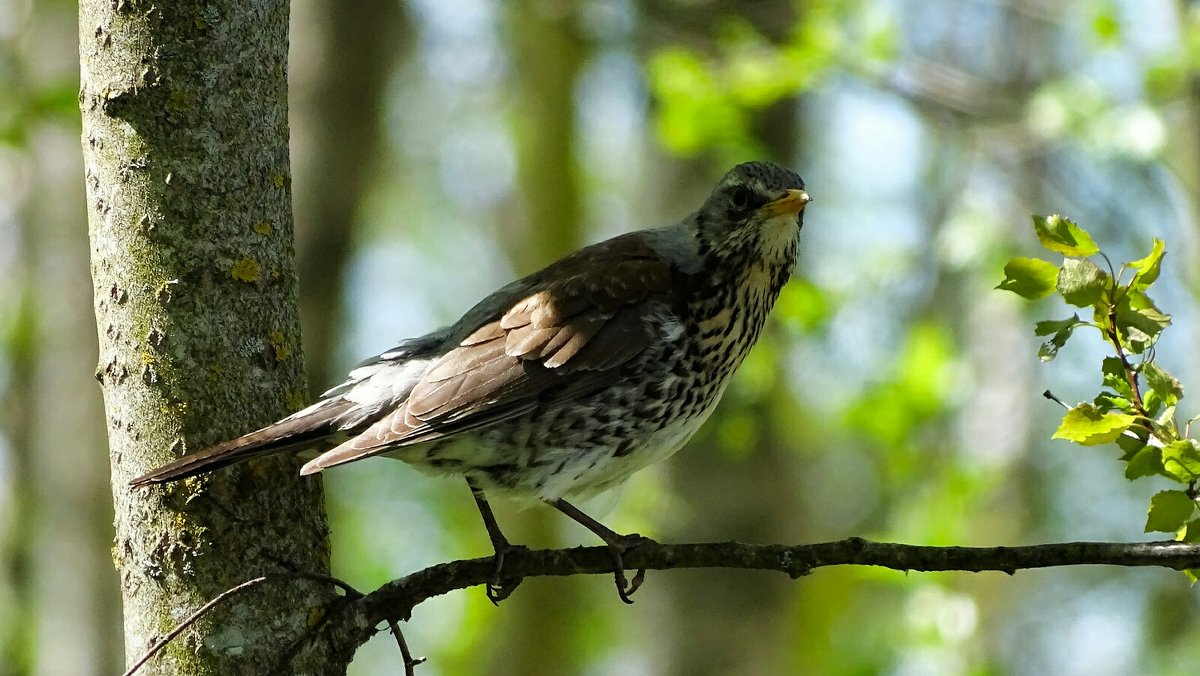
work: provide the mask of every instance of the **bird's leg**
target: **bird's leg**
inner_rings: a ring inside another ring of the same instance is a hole
[[[521,582],[522,578],[503,579],[501,575],[506,555],[510,552],[522,547],[511,544],[503,534],[488,502],[482,491],[468,478],[467,483],[470,488],[494,549],[494,565],[493,576],[486,589],[487,598],[495,605],[509,596]]]
[[[614,566],[614,577],[619,597],[624,603],[633,604],[631,597],[641,585],[645,577],[645,569],[638,569],[631,583],[627,581],[624,572],[623,553],[642,544],[653,543],[653,540],[637,534],[621,535],[605,526],[573,505],[560,498],[546,501],[550,505],[593,532],[605,542],[611,554]]]

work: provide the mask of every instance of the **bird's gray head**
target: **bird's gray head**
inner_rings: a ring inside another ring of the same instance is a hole
[[[755,161],[737,165],[721,179],[694,218],[693,226],[700,253],[707,267],[727,270],[763,266],[770,275],[782,270],[785,280],[794,266],[805,205],[810,200],[801,177],[794,172],[769,162]]]

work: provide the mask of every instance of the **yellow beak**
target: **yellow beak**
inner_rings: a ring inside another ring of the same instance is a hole
[[[786,214],[797,214],[802,211],[811,199],[807,192],[801,189],[788,189],[785,195],[760,207],[759,211],[767,218],[772,218]]]

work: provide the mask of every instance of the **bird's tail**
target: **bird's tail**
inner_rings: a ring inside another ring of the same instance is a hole
[[[322,442],[339,431],[338,419],[355,407],[355,403],[340,399],[327,400],[263,428],[239,437],[182,457],[131,481],[130,486],[136,487],[171,482],[206,473],[254,458],[321,447]]]

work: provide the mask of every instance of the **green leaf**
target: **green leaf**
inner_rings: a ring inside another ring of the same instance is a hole
[[[1179,540],[1183,542],[1192,543],[1196,543],[1200,542],[1200,519],[1189,521],[1180,535]],[[1191,571],[1183,571],[1186,573],[1195,573],[1194,569]],[[1193,581],[1195,581],[1193,575],[1189,574],[1189,577],[1193,577]]]
[[[1047,296],[1055,290],[1055,281],[1059,273],[1058,267],[1049,262],[1035,258],[1017,257],[1010,260],[1004,267],[1005,279],[995,288],[1010,291],[1026,299],[1034,300]]]
[[[1067,302],[1078,307],[1089,307],[1096,304],[1110,285],[1110,276],[1089,260],[1083,259],[1067,258],[1058,274],[1057,281],[1057,289]]]
[[[1144,290],[1157,280],[1160,273],[1161,263],[1165,252],[1164,241],[1154,237],[1151,253],[1145,257],[1126,264],[1132,269],[1136,271],[1130,285],[1131,290]]]
[[[1153,362],[1148,360],[1141,366],[1141,373],[1146,378],[1146,383],[1151,389],[1168,406],[1174,406],[1183,396],[1183,389],[1180,381]]]
[[[1129,349],[1136,354],[1140,354],[1153,345],[1161,331],[1171,323],[1171,317],[1159,311],[1146,294],[1135,292],[1122,297],[1116,306],[1116,323],[1118,331]]]
[[[1115,412],[1102,412],[1091,403],[1081,403],[1067,411],[1059,427],[1052,438],[1064,439],[1084,445],[1095,445],[1114,441],[1136,421],[1136,416]]]
[[[1125,471],[1125,477],[1131,481],[1140,477],[1157,475],[1165,472],[1162,463],[1161,449],[1153,446],[1145,446],[1128,461]]]
[[[1069,219],[1056,215],[1046,217],[1034,215],[1032,219],[1038,238],[1047,249],[1061,253],[1066,256],[1085,257],[1098,253],[1099,249],[1089,234]]]
[[[1060,348],[1064,346],[1076,327],[1087,324],[1079,318],[1078,314],[1073,314],[1073,316],[1062,320],[1050,320],[1037,322],[1035,326],[1035,336],[1053,335],[1051,339],[1043,343],[1039,348],[1038,355],[1042,361],[1052,361]]]
[[[1161,491],[1152,497],[1144,532],[1165,532],[1174,533],[1183,528],[1191,518],[1195,509],[1195,502],[1182,490]]]
[[[1072,329],[1081,324],[1085,324],[1076,313],[1071,317],[1060,320],[1052,320],[1040,321],[1035,324],[1035,335],[1040,336],[1052,335],[1067,329]]]
[[[1104,412],[1115,410],[1124,411],[1130,409],[1131,405],[1130,400],[1108,391],[1102,391],[1094,398],[1093,402],[1097,408]]]
[[[1039,348],[1037,354],[1040,361],[1045,362],[1051,361],[1056,357],[1061,345],[1053,340],[1042,342]]]
[[[1126,399],[1132,399],[1132,391],[1123,362],[1118,357],[1107,357],[1102,361],[1103,385],[1111,389],[1117,394]]]
[[[1162,409],[1162,403],[1159,398],[1157,393],[1152,390],[1146,390],[1142,395],[1143,406],[1147,414],[1152,417],[1157,416]]]
[[[1132,308],[1139,309],[1149,309],[1158,312],[1158,308],[1148,294],[1140,291],[1132,291],[1126,295]]]
[[[1123,452],[1121,460],[1128,462],[1132,460],[1136,455],[1147,447],[1146,444],[1145,434],[1138,435],[1139,430],[1133,429],[1132,434],[1124,434],[1117,438],[1115,443]]]
[[[1162,448],[1162,465],[1167,474],[1183,482],[1188,482],[1195,478],[1200,477],[1200,449],[1195,441],[1191,439],[1184,439],[1168,444]]]
[[[1176,406],[1166,406],[1158,416],[1156,420],[1158,426],[1164,429],[1170,435],[1170,438],[1177,438],[1178,436],[1175,420]],[[1155,394],[1152,390],[1149,394]]]

